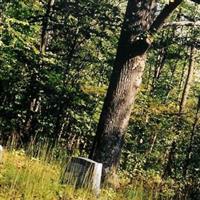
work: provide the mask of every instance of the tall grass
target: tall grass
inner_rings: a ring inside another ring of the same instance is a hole
[[[0,200],[34,200],[93,200],[97,199],[87,188],[75,189],[75,185],[71,184],[61,184],[61,179],[63,171],[66,167],[67,159],[66,152],[58,148],[50,149],[48,145],[39,144],[35,147],[30,145],[26,152],[23,150],[16,150],[12,147],[5,150],[4,155],[4,160],[3,164],[0,164]],[[137,182],[137,183],[116,189],[110,188],[103,188],[98,200],[152,200],[157,199],[158,194],[155,194],[155,190],[147,190],[143,182]],[[66,183],[70,183],[69,179]]]

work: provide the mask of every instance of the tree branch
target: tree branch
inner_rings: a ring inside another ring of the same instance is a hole
[[[195,3],[200,4],[200,0],[190,0]]]
[[[163,25],[165,21],[171,14],[183,1],[184,0],[173,0],[175,1],[168,3],[170,4],[165,5],[165,6],[158,16],[157,17],[151,26],[149,30],[149,34],[151,35],[157,32]]]
[[[200,21],[192,22],[194,21],[181,21],[177,22],[172,22],[166,23],[162,26],[164,27],[175,26],[173,27],[184,26],[200,26]]]

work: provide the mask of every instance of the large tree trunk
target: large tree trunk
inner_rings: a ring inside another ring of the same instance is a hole
[[[103,173],[104,177],[115,171],[115,169],[118,165],[125,131],[127,127],[133,105],[137,92],[142,80],[142,76],[145,65],[146,57],[145,53],[150,45],[150,41],[148,40],[147,29],[151,35],[153,33],[162,25],[164,21],[169,15],[183,0],[177,0],[168,4],[153,22],[155,7],[154,1],[129,0],[128,3],[124,22],[121,33],[114,67],[110,83],[104,103],[92,149],[91,152],[90,157],[99,162],[102,162],[104,167]]]
[[[129,0],[125,17],[125,19],[120,38],[114,67],[110,83],[105,100],[102,112],[100,118],[94,143],[90,157],[104,164],[104,169],[108,168],[108,172],[113,167],[117,166],[119,159],[123,142],[124,132],[127,127],[133,103],[138,89],[142,80],[142,76],[145,64],[146,58],[145,52],[150,45],[146,39],[141,36],[148,29],[152,22],[152,18],[153,2],[147,0],[143,1],[133,0]],[[141,6],[137,6],[140,2]]]
[[[143,72],[145,64],[146,56],[139,56],[126,63],[125,67],[120,73],[120,77],[117,77],[116,73],[112,75],[112,80],[108,92],[100,119],[97,131],[98,136],[102,137],[96,137],[96,141],[93,157],[96,160],[104,163],[104,167],[109,168],[114,166],[116,167],[118,163],[120,155],[123,142],[124,131],[127,127],[133,103],[139,86],[141,82]],[[119,79],[117,86],[114,82],[115,78]]]

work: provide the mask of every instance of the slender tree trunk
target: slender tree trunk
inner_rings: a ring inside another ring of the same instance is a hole
[[[29,99],[26,118],[24,125],[24,126],[21,132],[22,134],[21,138],[22,144],[28,144],[34,136],[37,125],[37,113],[39,112],[40,104],[39,85],[38,87],[39,72],[35,73],[32,74],[29,89]],[[45,14],[42,21],[41,35],[40,48],[40,59],[45,52],[45,50],[47,42],[48,33],[47,29],[49,24],[49,18],[52,11],[52,9],[55,0],[49,0],[48,3]],[[42,67],[42,63],[41,58],[38,64],[38,72]]]
[[[181,75],[180,80],[178,86],[178,99],[180,99],[182,95],[182,90],[184,83],[185,71],[187,70],[185,70],[187,62],[186,59],[187,61],[187,57],[184,62],[183,67],[181,71]]]
[[[174,165],[176,150],[176,141],[173,141],[169,152],[166,166],[164,170],[164,172],[162,176],[164,178],[166,178],[172,175],[172,168]]]
[[[160,77],[162,69],[163,69],[166,59],[167,52],[168,51],[164,48],[160,50],[158,57],[157,65],[155,67],[154,75],[153,79],[152,84],[151,94],[153,94],[156,88],[156,84]]]
[[[52,8],[54,4],[55,0],[49,0],[48,3],[45,15],[43,18],[42,26],[41,35],[40,53],[43,53],[41,54],[45,53],[46,47],[47,45],[48,33],[47,29],[49,24],[49,20],[52,10]]]
[[[186,75],[186,69],[185,71],[186,67],[186,66],[188,62],[188,54],[189,48],[187,45],[186,53],[187,51],[187,56],[186,54],[184,58],[183,67],[181,73],[181,75],[178,87],[178,100],[180,98],[181,100],[182,93],[182,89],[184,85],[184,79]]]
[[[0,27],[3,26],[3,2],[0,2]],[[2,38],[2,33],[3,29],[0,29],[0,42]]]
[[[146,151],[146,155],[151,154],[152,151],[155,145],[158,134],[159,133],[155,133],[153,136],[153,138],[151,140],[150,145],[151,143],[149,150]]]
[[[179,110],[179,114],[180,114],[184,111],[187,100],[188,97],[191,84],[194,71],[194,48],[192,45],[191,47],[189,61],[188,71],[185,83],[182,94]]]
[[[165,103],[166,103],[169,97],[170,93],[172,89],[172,86],[175,75],[176,70],[177,66],[177,65],[176,61],[172,67],[171,74],[171,75],[168,87],[166,92]]]
[[[192,128],[190,139],[188,149],[187,147],[186,157],[183,167],[183,177],[186,177],[187,176],[188,168],[190,164],[192,149],[194,140],[196,127],[198,123],[199,119],[200,115],[199,117],[200,103],[200,97],[199,99],[199,103],[198,101],[197,109],[194,121]]]

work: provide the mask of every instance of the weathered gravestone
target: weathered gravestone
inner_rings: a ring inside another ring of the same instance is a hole
[[[3,163],[3,147],[4,146],[0,145],[0,163]]]
[[[93,160],[81,157],[73,157],[71,158],[70,158],[65,168],[64,172],[62,176],[62,183],[74,185],[77,188],[86,188],[90,189],[97,195],[99,194],[100,190],[101,179],[102,171],[102,164],[94,161]]]

